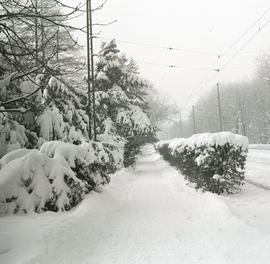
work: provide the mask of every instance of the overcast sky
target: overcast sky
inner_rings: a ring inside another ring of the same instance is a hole
[[[191,95],[193,91],[201,90],[199,96],[218,82],[239,80],[251,77],[256,65],[256,58],[264,52],[270,52],[270,22],[226,67],[216,77],[212,78],[215,73],[213,69],[218,68],[228,61],[264,23],[270,20],[270,10],[237,44],[230,49],[218,61],[217,54],[221,54],[270,7],[270,0],[169,0],[165,1],[155,0],[108,0],[103,9],[93,15],[94,22],[107,22],[117,19],[118,23],[102,28],[101,36],[105,38],[144,43],[193,51],[194,53],[189,52],[175,51],[144,46],[132,45],[123,42],[117,41],[120,50],[137,61],[142,75],[154,84],[157,89],[165,93],[178,103],[181,108],[187,100],[192,104]],[[160,64],[173,65],[203,69],[190,69],[172,68],[145,64],[140,62],[148,62]],[[95,40],[95,47],[99,48],[99,40]],[[85,23],[85,19],[81,16],[79,23]],[[93,1],[93,6],[95,6],[102,1]],[[84,42],[84,38],[80,37],[80,41]]]

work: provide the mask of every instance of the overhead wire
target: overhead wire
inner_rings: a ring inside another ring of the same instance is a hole
[[[132,45],[142,46],[154,48],[163,49],[173,51],[177,51],[186,53],[190,53],[203,55],[214,56],[218,56],[218,53],[207,52],[195,50],[191,50],[187,49],[179,48],[171,46],[165,46],[153,44],[141,42],[137,42],[125,40],[118,39],[116,38],[117,41],[120,42]],[[96,38],[104,40],[112,40],[109,38],[107,38],[96,36]]]
[[[158,66],[170,68],[180,69],[197,70],[209,70],[209,68],[200,67],[186,66],[177,65],[171,64],[162,64],[153,62],[145,61],[137,61],[138,63],[151,65],[156,66]]]
[[[222,67],[220,67],[220,71],[222,70],[235,58],[241,51],[243,49],[260,33],[262,29],[266,27],[270,22],[270,19],[268,20],[261,26],[260,27],[244,44],[238,49],[236,53],[235,53],[224,63]]]
[[[260,22],[261,19],[270,11],[270,7],[266,9],[261,16],[260,16],[245,30],[231,45],[220,54],[221,58],[225,54],[241,40],[254,26],[256,26],[258,22]]]
[[[199,54],[201,55],[216,56],[217,58],[214,63],[213,67],[206,68],[200,67],[184,66],[169,64],[162,64],[153,62],[145,61],[138,61],[138,63],[146,64],[156,66],[179,69],[200,70],[206,70],[207,72],[206,74],[200,82],[200,84],[204,84],[208,83],[214,79],[218,74],[222,70],[238,55],[240,54],[243,49],[247,46],[250,41],[255,38],[258,33],[270,22],[269,20],[261,26],[260,24],[259,30],[256,31],[255,34],[244,43],[237,52],[232,55],[221,67],[215,67],[220,60],[222,58],[252,29],[259,23],[260,23],[261,19],[265,17],[270,10],[270,8],[267,8],[244,32],[240,34],[238,38],[220,54],[212,52],[207,52],[195,50],[191,50],[169,46],[165,46],[148,43],[131,41],[119,39],[116,38],[117,41],[131,45],[134,45],[154,48],[163,49],[173,51],[177,51],[187,53]],[[199,87],[192,91],[188,98],[183,105],[182,108],[183,110],[186,106],[186,103],[200,91],[204,88]],[[104,37],[97,36],[95,37],[102,40],[112,40]],[[213,72],[214,71],[213,75],[208,79],[209,73]],[[239,68],[245,68],[243,67],[236,67]]]
[[[204,83],[208,83],[214,79],[222,69],[223,71],[225,67],[249,44],[249,42],[253,40],[261,30],[269,24],[270,20],[267,20],[262,26],[260,25],[258,30],[240,47],[241,48],[237,50],[237,52],[232,55],[220,68],[216,68],[214,73],[210,78],[205,81],[205,78],[209,76],[209,73],[207,73],[200,83],[200,85]],[[270,8],[267,8],[259,18],[257,18],[255,22],[250,26],[226,49],[219,55],[215,65],[213,67],[214,69],[216,65],[224,55],[228,53],[228,51],[234,47],[254,26],[258,24],[263,17],[270,11]],[[201,86],[192,91],[191,93],[185,101],[182,107],[181,106],[182,111],[187,105],[189,100],[193,98],[202,88]]]

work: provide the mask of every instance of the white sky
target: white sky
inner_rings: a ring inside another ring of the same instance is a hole
[[[170,46],[175,48],[220,54],[227,48],[270,7],[270,0],[169,0],[165,1],[155,0],[109,0],[104,8],[93,15],[94,22],[107,22],[117,19],[118,23],[102,28],[100,37],[146,43],[162,46]],[[171,65],[177,65],[187,67],[195,67],[211,69],[217,68],[225,63],[264,23],[270,19],[270,9],[263,19],[255,25],[241,41],[231,49],[217,63],[217,56],[196,54],[141,46],[131,45],[117,41],[120,50],[136,60],[139,64],[141,74],[155,85],[157,89],[169,96],[181,106],[187,99],[192,104],[191,95],[192,91],[204,88],[200,93],[201,94],[218,82],[227,82],[250,78],[256,64],[256,57],[265,52],[270,51],[270,23],[236,56],[219,75],[210,81],[205,81],[210,79],[215,72],[211,70],[174,69],[158,66],[149,65],[140,63],[142,61]],[[81,17],[76,23],[85,24],[85,18]],[[95,40],[95,46],[98,51],[100,40]],[[80,41],[85,44],[85,37],[80,36]],[[102,1],[94,0],[93,7]],[[203,79],[206,83],[200,83]],[[100,28],[96,28],[96,33]]]

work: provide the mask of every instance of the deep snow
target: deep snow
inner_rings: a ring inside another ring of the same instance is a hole
[[[270,192],[248,184],[243,187],[243,191],[236,195],[224,197],[208,193],[197,192],[186,184],[183,178],[175,169],[170,167],[155,151],[151,145],[147,145],[143,149],[135,170],[122,170],[113,176],[111,184],[105,188],[102,193],[92,193],[78,206],[69,212],[56,214],[50,212],[39,215],[35,214],[28,216],[8,216],[0,219],[0,263],[96,263],[104,264],[163,263],[246,263],[268,263],[270,258],[270,230],[269,226],[270,214]]]
[[[248,155],[247,164],[247,168],[246,179],[250,181],[264,186],[270,190],[270,149],[263,149],[260,147],[255,147],[257,148],[252,147],[249,151]]]

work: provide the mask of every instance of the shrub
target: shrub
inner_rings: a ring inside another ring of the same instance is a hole
[[[85,185],[82,181],[78,179],[65,161],[58,158],[50,158],[36,150],[32,150],[24,156],[11,161],[2,168],[0,172],[0,214],[24,213],[35,212],[40,212],[48,210],[54,211],[63,210],[67,210],[76,205],[84,198],[85,190]]]
[[[59,157],[67,162],[75,174],[77,178],[83,181],[86,186],[87,192],[90,192],[91,190],[100,191],[100,187],[105,184],[109,183],[110,179],[108,173],[115,172],[116,166],[110,152],[108,148],[104,147],[102,143],[96,142],[85,142],[81,145],[75,145],[70,143],[66,143],[59,141],[51,141],[43,144],[40,150],[43,154],[44,153],[50,157]]]
[[[25,150],[27,149],[16,150],[5,155],[0,161],[1,166],[0,175],[0,214],[25,213],[34,212],[68,210],[78,204],[84,198],[85,194],[93,190],[100,191],[102,185],[109,183],[110,179],[108,174],[116,171],[121,165],[121,152],[113,143],[85,142],[80,145],[76,145],[59,141],[51,141],[43,144],[40,150]]]
[[[230,194],[236,192],[243,183],[245,165],[248,147],[248,142],[247,138],[242,136],[233,134],[229,132],[212,133],[208,133],[195,135],[187,139],[180,139],[169,142],[162,142],[157,145],[159,152],[163,155],[164,159],[168,160],[170,164],[177,167],[185,177],[189,181],[196,184],[196,188],[200,188],[205,191],[210,191],[214,193],[220,194],[225,192]]]

